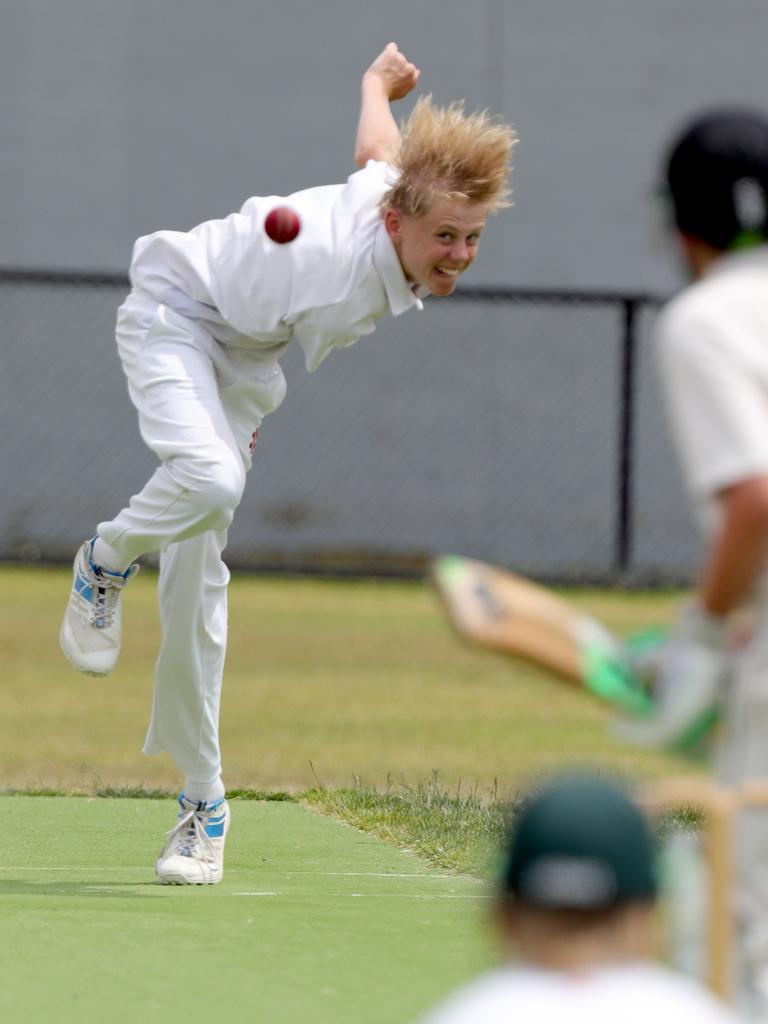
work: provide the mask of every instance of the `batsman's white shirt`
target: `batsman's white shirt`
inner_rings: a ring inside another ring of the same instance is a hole
[[[293,336],[302,345],[308,370],[315,370],[333,349],[347,346],[374,330],[375,320],[390,311],[395,317],[422,303],[406,279],[379,213],[379,201],[395,179],[393,169],[387,163],[370,161],[343,184],[310,188],[285,197],[254,197],[247,200],[239,212],[219,220],[208,221],[188,232],[161,231],[136,240],[131,267],[132,286],[177,313],[203,325],[217,342],[263,355],[265,360],[278,358]],[[288,205],[301,217],[301,231],[293,242],[282,245],[272,242],[264,231],[265,216],[276,206]]]
[[[631,965],[578,973],[555,972],[531,967],[508,967],[489,972],[467,985],[423,1020],[421,1024],[569,1024],[669,1024],[737,1024],[738,1020],[698,984],[653,964],[639,963]]]
[[[725,487],[768,472],[768,245],[718,258],[704,278],[689,287],[667,305],[657,324],[657,361],[674,440],[688,485],[705,529],[713,528],[717,514],[715,496]]]

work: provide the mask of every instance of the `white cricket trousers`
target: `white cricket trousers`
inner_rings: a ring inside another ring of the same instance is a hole
[[[253,444],[262,417],[275,409],[285,396],[286,382],[277,361],[260,359],[257,351],[230,348],[215,341],[201,326],[134,290],[118,311],[116,339],[131,399],[137,410],[142,438],[161,462],[147,484],[112,521],[99,523],[97,533],[128,562],[148,552],[160,552],[159,595],[162,641],[155,670],[153,707],[143,752],[151,755],[167,751],[181,771],[199,782],[213,781],[220,776],[219,712],[227,633],[227,587],[230,573],[222,560],[228,529],[243,492]]]
[[[727,689],[727,706],[715,756],[715,773],[719,782],[731,786],[747,781],[768,780],[768,594],[765,585],[757,601],[752,639],[735,657]],[[740,1010],[751,1020],[768,1021],[768,808],[745,810],[740,816],[735,836],[735,863],[733,905],[737,928],[737,987],[741,995]]]

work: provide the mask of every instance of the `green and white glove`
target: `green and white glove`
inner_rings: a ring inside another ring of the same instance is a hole
[[[664,642],[650,652],[644,664],[636,666],[650,683],[654,706],[652,714],[644,718],[621,717],[615,721],[614,731],[619,738],[641,746],[663,748],[689,752],[700,746],[720,718],[728,657],[726,621],[708,614],[694,601],[685,607],[675,627]]]

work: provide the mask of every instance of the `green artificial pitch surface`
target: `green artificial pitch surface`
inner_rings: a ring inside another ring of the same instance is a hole
[[[3,826],[0,841],[0,1020],[28,1024],[194,1022],[288,1024],[394,1024],[411,1021],[442,995],[490,962],[493,951],[485,929],[486,886],[475,878],[441,872],[423,860],[296,803],[233,800],[224,882],[211,887],[170,887],[155,885],[152,864],[176,811],[171,800],[70,797],[5,796],[0,798]]]

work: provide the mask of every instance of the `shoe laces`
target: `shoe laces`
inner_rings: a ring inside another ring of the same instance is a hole
[[[124,574],[108,572],[100,569],[88,559],[87,574],[91,581],[91,599],[81,596],[81,606],[90,624],[97,628],[108,628],[114,625],[118,608],[118,604],[122,588],[139,572],[139,564],[132,565]]]
[[[166,841],[160,856],[160,860],[170,854],[211,862],[216,860],[216,852],[212,841],[206,831],[207,821],[215,807],[202,810],[196,804],[191,807],[180,799],[182,810],[175,825],[166,835]]]

